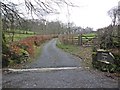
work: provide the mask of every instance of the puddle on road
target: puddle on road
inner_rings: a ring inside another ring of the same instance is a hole
[[[61,67],[57,68],[39,68],[25,69],[13,69],[9,68],[8,71],[15,72],[30,72],[35,71],[44,72],[49,71],[53,71],[66,70],[77,70],[83,68],[81,67]],[[87,66],[86,68],[88,68]]]

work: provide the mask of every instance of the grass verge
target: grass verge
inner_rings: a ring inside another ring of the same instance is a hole
[[[75,46],[75,45],[64,44],[58,40],[57,41],[57,42],[56,46],[61,49],[63,49],[63,50],[76,56],[81,58],[82,60],[82,64],[83,66],[92,68],[92,49],[93,48],[89,47]]]
[[[48,42],[46,41],[47,42],[43,43],[38,47],[35,46],[35,55],[34,56],[30,61],[31,63],[34,59],[35,61],[41,54],[43,46]]]

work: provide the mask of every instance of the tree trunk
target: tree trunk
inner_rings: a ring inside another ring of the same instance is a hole
[[[12,35],[12,43],[14,40],[14,36],[15,32],[13,30]]]

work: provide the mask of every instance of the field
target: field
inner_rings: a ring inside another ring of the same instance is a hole
[[[82,39],[83,41],[87,41],[95,38],[97,35],[96,33],[91,33],[87,34],[82,34]]]
[[[95,38],[96,40],[97,34],[95,33],[89,33],[89,34],[75,35],[71,35],[65,36],[67,35],[61,35],[59,38],[62,42],[67,43],[74,45],[82,45],[80,44],[92,45],[94,40]]]
[[[27,34],[15,34],[14,37],[14,41],[18,41],[27,37],[30,37],[35,35]],[[12,35],[11,35],[7,33],[5,35],[7,41],[13,40],[12,39]]]
[[[84,36],[89,37],[93,37],[97,35],[96,33],[89,33],[87,34],[83,34]]]
[[[14,32],[14,36],[13,41],[18,41],[24,39],[24,38],[34,36],[34,32],[29,31],[15,30]],[[8,31],[6,32],[5,33],[5,37],[7,42],[11,42],[12,40],[13,34],[11,32],[13,31]]]

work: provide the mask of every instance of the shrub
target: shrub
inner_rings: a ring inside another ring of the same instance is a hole
[[[120,56],[118,55],[113,55],[115,56],[115,60],[116,70],[118,72],[120,72]]]
[[[25,62],[29,59],[30,56],[30,58],[34,57],[34,54],[35,50],[34,46],[40,46],[41,44],[42,43],[46,41],[46,40],[50,40],[52,38],[48,35],[45,36],[41,35],[36,35],[38,36],[34,36],[26,38],[17,42],[14,42],[9,45],[9,47],[6,47],[8,46],[4,43],[1,45],[3,46],[2,61],[3,66],[5,66],[5,67],[9,65],[10,64],[14,64],[12,63],[19,64]]]
[[[2,42],[2,67],[5,67],[9,65],[10,52],[10,50],[6,43],[3,41]]]

